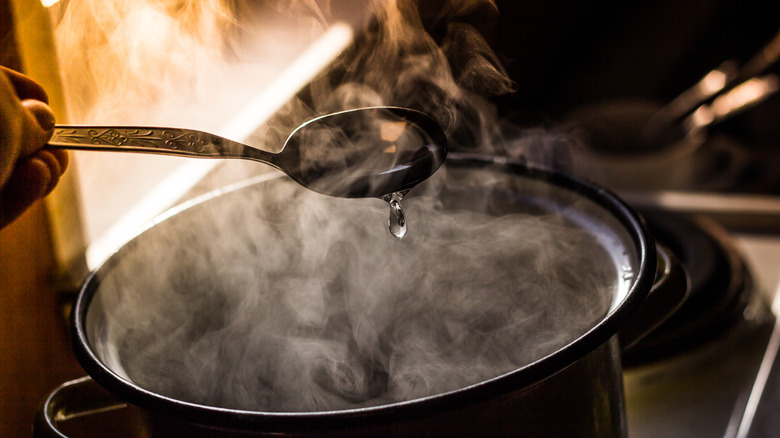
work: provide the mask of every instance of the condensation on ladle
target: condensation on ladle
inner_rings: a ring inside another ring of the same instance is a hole
[[[388,221],[388,229],[392,235],[398,238],[404,237],[407,232],[407,226],[404,212],[400,202],[404,194],[397,192],[390,195],[387,195],[383,198],[389,203],[390,211]]]

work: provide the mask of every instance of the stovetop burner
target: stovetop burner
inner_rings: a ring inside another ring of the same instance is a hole
[[[667,320],[636,344],[623,351],[623,365],[629,367],[664,359],[675,354],[691,349],[717,336],[738,322],[750,301],[754,291],[749,274],[740,256],[721,227],[715,223],[704,219],[692,219],[672,212],[657,210],[640,211],[656,241],[668,248],[680,261],[688,273],[690,281],[690,290],[684,302]]]
[[[771,383],[761,384],[761,369],[772,369],[776,358],[770,351],[774,342],[775,318],[768,304],[776,284],[772,282],[767,283],[766,267],[756,259],[756,248],[752,248],[753,236],[737,235],[708,219],[665,210],[644,208],[640,210],[656,239],[674,252],[689,272],[691,288],[688,298],[671,317],[636,345],[624,352],[624,378],[629,438],[669,436],[682,437],[754,437],[753,430],[770,423],[759,421],[754,426],[747,419],[753,411],[757,418],[768,409],[776,409],[777,401],[755,391],[757,387],[769,389],[770,396],[780,392],[777,375]],[[772,250],[761,254],[770,257],[780,254],[780,246],[772,246]]]

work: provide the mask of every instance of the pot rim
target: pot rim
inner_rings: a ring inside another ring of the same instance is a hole
[[[335,426],[348,419],[367,418],[377,422],[411,419],[428,413],[472,404],[526,387],[552,376],[614,337],[622,326],[636,313],[653,285],[657,263],[655,247],[643,219],[630,207],[612,192],[604,188],[562,172],[529,166],[525,162],[478,154],[450,153],[445,165],[449,167],[494,167],[498,170],[540,180],[586,197],[615,217],[628,233],[635,246],[639,262],[634,280],[623,300],[585,332],[554,352],[521,367],[489,379],[454,390],[411,400],[374,406],[337,410],[309,412],[282,412],[242,410],[204,405],[175,399],[143,388],[113,372],[98,358],[87,337],[86,318],[92,299],[99,287],[101,273],[109,271],[118,261],[125,246],[132,245],[136,238],[155,225],[183,211],[221,195],[282,176],[274,172],[207,193],[173,208],[164,213],[89,274],[81,286],[71,314],[71,322],[74,353],[84,370],[98,383],[120,397],[145,409],[176,417],[192,423],[221,428],[256,428],[260,426],[284,429],[302,429]]]

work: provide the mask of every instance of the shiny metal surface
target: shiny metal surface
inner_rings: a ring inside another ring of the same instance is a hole
[[[378,197],[410,189],[429,177],[441,166],[447,154],[447,138],[439,124],[424,113],[412,109],[396,107],[367,107],[347,110],[320,116],[303,123],[289,135],[280,152],[273,153],[216,135],[191,129],[139,126],[97,126],[57,125],[48,146],[52,148],[108,152],[123,152],[217,159],[233,158],[261,162],[283,171],[302,186],[319,193],[339,197]]]
[[[780,364],[776,354],[780,336],[776,327],[777,293],[780,283],[780,238],[770,235],[732,234],[734,242],[743,256],[753,277],[756,291],[754,302],[746,309],[743,320],[733,329],[699,348],[660,362],[624,372],[629,438],[672,436],[684,438],[713,437],[727,437],[752,438],[773,436],[780,428],[776,414],[780,401]]]

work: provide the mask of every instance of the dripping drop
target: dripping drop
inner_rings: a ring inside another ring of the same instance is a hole
[[[404,212],[400,202],[405,193],[398,192],[384,196],[383,199],[389,203],[390,208],[390,212],[388,220],[388,229],[392,235],[398,238],[402,238],[407,232],[407,226]]]

